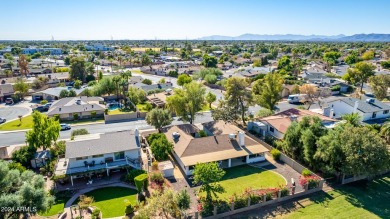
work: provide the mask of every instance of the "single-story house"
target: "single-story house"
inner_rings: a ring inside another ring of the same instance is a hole
[[[10,97],[14,94],[14,90],[12,85],[10,84],[0,84],[0,102],[6,101],[5,100],[5,99]]]
[[[52,73],[52,69],[48,68],[44,68],[46,69],[31,69],[29,70],[29,74],[48,74]]]
[[[278,139],[283,139],[285,133],[292,122],[297,121],[301,121],[303,117],[308,116],[316,116],[321,119],[324,126],[331,127],[335,124],[336,120],[322,115],[308,110],[305,110],[293,108],[286,110],[270,116],[260,118],[258,122],[250,125],[248,123],[248,128],[254,130],[263,136],[270,135]]]
[[[326,107],[324,107],[324,115],[332,116],[335,118],[341,118],[344,114],[359,113],[362,122],[364,122],[369,120],[390,118],[390,105],[387,104],[373,98],[365,99],[367,100],[362,100],[355,98],[350,98],[341,98],[329,101],[326,103]]]
[[[87,172],[104,173],[110,174],[110,170],[120,169],[126,167],[132,167],[137,169],[141,169],[140,158],[140,138],[138,129],[134,130],[130,130],[104,133],[105,134],[95,134],[76,136],[74,140],[68,141],[66,142],[65,157],[60,159],[59,160],[55,167],[55,175],[69,175],[73,186],[73,179],[76,178],[83,177]]]
[[[85,88],[75,89],[67,87],[55,87],[53,88],[49,88],[45,90],[33,93],[32,96],[32,100],[47,100],[49,101],[56,100],[60,99],[60,94],[62,90],[66,90],[69,91],[73,89],[76,93],[77,96],[80,95]]]
[[[104,104],[103,105],[104,99],[101,97],[92,97],[83,96],[79,97],[73,97],[63,98],[54,102],[47,113],[48,117],[52,117],[59,114],[61,120],[73,120],[75,112],[80,119],[85,118],[92,118],[92,112],[95,111],[96,113],[96,117],[100,117],[104,115],[104,112],[106,108]]]
[[[167,82],[163,84],[160,84],[162,83],[156,84],[147,85],[142,83],[137,83],[133,85],[134,87],[144,90],[147,94],[149,91],[160,90],[164,90],[164,91],[168,89],[173,89],[172,83],[168,82]]]
[[[219,121],[215,122],[204,124],[204,129],[210,135],[206,137],[199,137],[197,133],[201,130],[194,125],[190,124],[175,125],[170,127],[166,127],[161,131],[167,136],[168,140],[173,142],[174,146],[173,155],[177,161],[180,167],[186,175],[191,175],[196,164],[199,163],[217,162],[223,168],[228,168],[234,166],[255,162],[265,161],[265,154],[263,154],[269,150],[261,144],[248,136],[246,136],[244,132],[233,125]]]

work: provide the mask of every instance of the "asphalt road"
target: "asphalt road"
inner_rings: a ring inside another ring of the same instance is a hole
[[[77,129],[87,129],[89,133],[93,134],[111,132],[134,129],[137,128],[140,130],[150,129],[154,128],[147,124],[145,120],[136,120],[136,121],[116,123],[106,124],[102,123],[83,125],[72,126],[72,130]],[[4,132],[0,133],[0,146],[4,146],[24,144],[25,142],[25,135],[26,131],[19,131],[17,132]],[[201,123],[208,122],[213,120],[209,111],[204,113],[198,113],[195,119],[195,124]],[[61,131],[59,139],[70,139],[71,129],[66,131]],[[176,117],[172,123],[172,124],[176,125],[177,124],[181,124],[184,122],[178,120]]]
[[[17,119],[19,115],[21,115],[23,116],[30,113],[31,110],[27,108],[23,107],[9,106],[1,106],[0,109],[0,118],[3,118],[7,120],[8,121],[15,119]]]

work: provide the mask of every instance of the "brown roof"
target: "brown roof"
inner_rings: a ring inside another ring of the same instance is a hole
[[[238,133],[239,131],[243,132],[243,130],[242,130],[236,126],[229,123],[227,123],[221,120],[217,121],[213,121],[205,123],[202,124],[202,125],[214,135],[229,134]]]
[[[247,136],[245,136],[245,146],[240,146],[236,139],[230,139],[229,134],[237,133],[240,129],[232,125],[223,125],[223,122],[215,122],[214,124],[208,123],[212,127],[221,127],[224,129],[216,129],[217,135],[200,138],[195,138],[193,134],[200,130],[194,125],[187,124],[176,126],[167,127],[162,132],[167,136],[168,140],[173,142],[174,146],[174,150],[185,166],[194,165],[197,163],[209,162],[229,159],[268,151],[264,146]],[[174,139],[172,134],[175,132],[179,133],[181,137]]]
[[[13,94],[14,92],[13,86],[10,84],[0,84],[0,96],[9,95]]]
[[[323,122],[327,122],[325,121],[332,122],[337,120],[335,120],[330,118],[311,111],[299,109],[292,108],[281,112],[274,115],[268,116],[260,119],[260,121],[265,122],[269,124],[280,132],[285,133],[292,122],[291,116],[296,116],[297,120],[297,121],[301,121],[303,117],[308,116],[316,116],[320,118]]]

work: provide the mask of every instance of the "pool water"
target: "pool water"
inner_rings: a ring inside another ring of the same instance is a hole
[[[121,108],[121,104],[117,103],[119,104],[116,103],[114,104],[109,104],[108,109],[110,111],[115,110],[119,108]]]

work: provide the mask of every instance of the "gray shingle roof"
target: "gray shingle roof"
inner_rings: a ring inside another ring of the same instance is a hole
[[[125,131],[111,132],[108,133],[88,135],[82,136],[76,136],[75,140],[66,142],[66,149],[65,158],[72,158],[97,155],[111,153],[131,150],[139,148],[140,143],[135,136],[134,131],[130,130]]]
[[[101,104],[98,104],[99,101],[104,101],[104,99],[100,97],[91,97],[83,96],[81,97],[70,97],[61,99],[53,103],[49,110],[48,115],[62,114],[69,113],[85,112],[96,111],[105,110],[105,106]],[[76,104],[76,100],[81,100],[80,104]]]
[[[71,90],[66,87],[56,87],[54,88],[50,88],[42,91],[36,92],[36,94],[43,93],[45,94],[59,97],[61,91],[64,90],[69,90],[67,91]],[[86,88],[82,88],[80,89],[73,89],[76,93],[78,95]]]
[[[339,100],[344,102],[349,105],[353,107],[355,106],[355,102],[358,101],[359,101],[358,108],[358,110],[363,111],[361,112],[368,113],[375,112],[385,110],[390,110],[390,105],[385,104],[380,101],[375,99],[376,100],[372,103],[367,103],[366,100],[362,100],[355,98],[341,98],[343,99],[339,99]]]

